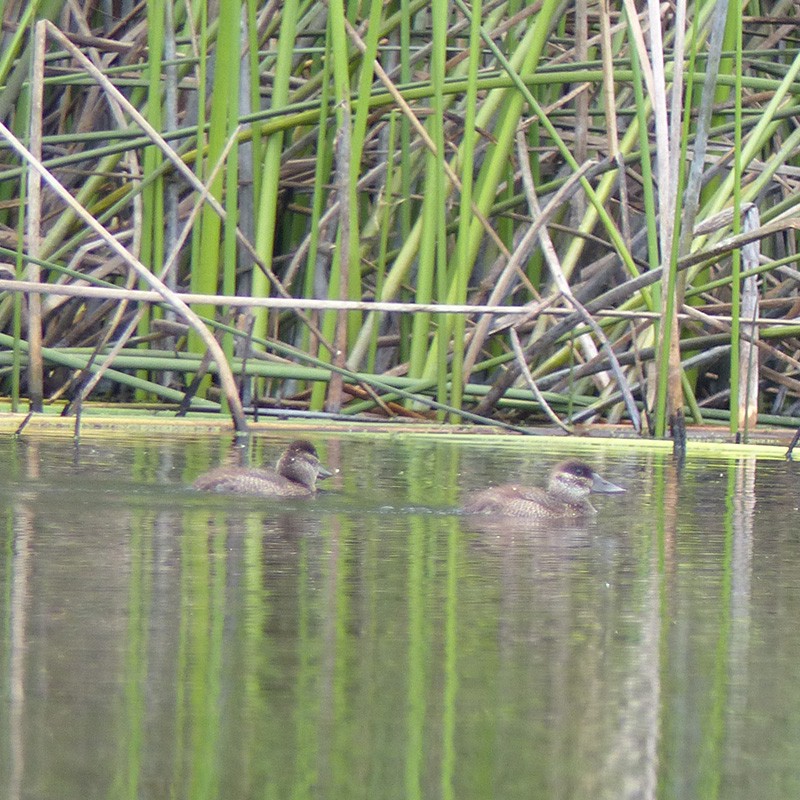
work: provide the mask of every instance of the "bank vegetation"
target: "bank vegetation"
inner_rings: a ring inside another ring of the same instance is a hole
[[[0,74],[0,391],[12,409],[55,407],[67,413],[98,397],[157,409],[230,414],[237,427],[264,413],[402,417],[523,426],[544,423],[568,430],[590,422],[623,422],[639,432],[661,436],[680,423],[717,422],[740,434],[760,423],[792,424],[800,399],[797,247],[800,90],[796,6],[785,2],[739,5],[727,2],[533,2],[276,2],[79,4],[47,1],[4,4]]]

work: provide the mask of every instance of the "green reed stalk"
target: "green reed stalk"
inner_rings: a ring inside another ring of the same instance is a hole
[[[367,133],[367,124],[370,111],[368,103],[356,103],[350,140],[349,185],[350,196],[348,206],[351,212],[350,221],[349,251],[347,255],[349,299],[358,300],[361,296],[361,275],[359,203],[357,187]],[[377,58],[383,8],[383,0],[371,0],[365,43],[366,49],[362,55],[361,66],[357,86],[357,97],[369,98],[374,78],[374,65]],[[352,346],[362,319],[361,312],[351,312],[348,316],[348,346]]]
[[[280,180],[281,155],[284,141],[283,130],[277,130],[267,137],[264,149],[261,189],[256,208],[256,251],[263,262],[271,270],[274,254],[277,213],[277,202]],[[289,103],[289,87],[293,64],[296,39],[299,3],[289,1],[281,6],[281,24],[273,75],[273,83],[271,99],[271,110],[278,112]],[[270,291],[268,279],[260,269],[253,269],[250,294],[255,297],[267,296]],[[260,337],[266,333],[268,316],[265,310],[255,309],[253,332]]]
[[[778,267],[797,263],[800,259],[800,253],[796,253],[785,257],[763,264],[756,268],[740,272],[739,277],[742,279],[772,271]],[[691,289],[687,290],[686,298],[695,297],[713,292],[716,289],[723,287],[729,287],[732,279],[730,275],[729,275],[701,284],[694,285]]]
[[[244,0],[247,20],[247,39],[248,55],[247,67],[249,79],[249,95],[250,111],[248,117],[261,112],[261,96],[258,28],[257,19],[261,4],[258,0]],[[251,205],[250,214],[255,215],[255,199],[261,196],[261,170],[264,156],[262,139],[255,131],[252,121],[247,133],[251,134],[250,139],[251,146],[249,168],[252,174],[252,187],[250,191]]]
[[[536,110],[538,105],[518,75],[533,73],[544,46],[555,5],[545,1],[545,6],[509,61],[502,55],[491,38],[487,36],[481,26],[481,33],[487,44],[512,78],[514,89],[489,93],[476,116],[476,125],[483,127],[492,125],[494,112],[501,108],[500,121],[494,130],[495,143],[489,147],[481,172],[475,184],[475,201],[480,213],[486,214],[495,201],[499,184],[506,178],[510,153],[525,100]],[[466,245],[456,242],[455,252],[467,254],[466,263],[459,265],[461,269],[472,269],[485,231],[481,221],[475,217],[466,232]],[[444,338],[441,330],[436,337],[425,374],[430,375],[435,368],[436,358],[434,354],[440,352],[439,339]],[[463,3],[458,2],[459,7],[468,19],[472,20],[474,14]],[[466,130],[465,137],[475,136],[474,131]]]
[[[798,52],[784,77],[777,86],[773,85],[774,94],[745,139],[739,156],[744,170],[753,159],[757,157],[761,149],[770,146],[775,131],[780,119],[778,112],[790,90],[797,94],[794,84],[800,73],[800,52]],[[731,200],[736,179],[735,169],[722,182],[715,194],[702,210],[701,217],[709,217],[718,212]],[[740,90],[744,84],[742,78],[736,80],[736,91]],[[744,128],[741,122],[738,126]]]
[[[271,376],[283,379],[318,382],[324,385],[330,380],[332,373],[337,373],[349,382],[367,384],[388,399],[400,399],[423,404],[451,415],[458,411],[468,421],[487,422],[484,418],[427,398],[435,388],[437,381],[425,379],[419,380],[404,376],[376,375],[338,367],[277,340],[262,340],[256,343],[263,349],[270,350],[281,356],[303,362],[306,366],[283,362],[273,363],[251,359],[247,366],[247,374],[262,377]],[[197,356],[183,356],[178,358],[169,353],[156,354],[163,369],[196,371]],[[528,390],[510,389],[501,405],[532,407]],[[488,387],[477,384],[467,384],[464,392],[475,400],[486,394]],[[350,404],[343,412],[347,414],[356,413],[356,410],[374,408],[374,402],[368,400],[363,404]],[[230,326],[208,320],[218,330],[234,332]],[[579,397],[576,401],[582,408],[592,401],[592,397]],[[242,366],[240,360],[235,359],[232,363],[233,372],[241,372]],[[559,398],[556,394],[543,393],[552,404],[557,404]],[[211,364],[208,369],[213,373],[218,372],[216,364]],[[136,363],[141,364],[141,356],[136,355]],[[124,354],[120,363],[127,364]]]
[[[496,114],[502,118],[494,131],[494,143],[488,148],[486,157],[475,185],[475,203],[482,213],[487,215],[497,195],[497,187],[505,175],[516,132],[525,102],[535,109],[538,105],[519,76],[532,74],[536,72],[558,5],[557,0],[545,0],[541,10],[508,61],[502,54],[481,26],[481,34],[485,42],[506,70],[514,83],[514,89],[500,89],[487,94],[476,117],[476,125],[482,128],[489,128]],[[473,264],[485,232],[478,220],[473,220],[470,226],[467,251],[469,265]],[[456,2],[467,18],[472,19],[472,13],[460,0]],[[471,130],[465,135],[475,135]]]
[[[395,180],[395,160],[394,156],[398,133],[398,114],[394,112],[390,114],[387,142],[386,177],[384,189],[378,201],[378,217],[379,238],[378,255],[375,266],[375,297],[382,295],[387,263],[390,232],[394,202],[392,194],[392,190]],[[378,341],[378,325],[371,325],[372,332],[367,359],[367,371],[374,372],[376,368]]]
[[[320,222],[328,194],[328,177],[331,171],[333,159],[333,132],[328,130],[327,122],[329,115],[331,59],[327,50],[321,61],[321,71],[324,77],[321,88],[316,144],[316,158],[311,203],[309,244],[303,283],[303,297],[315,297],[317,289],[316,284],[318,265],[323,260],[319,255],[321,240]],[[318,342],[315,348],[311,348],[311,333],[308,328],[304,328],[302,341],[306,350],[312,353],[317,352]],[[317,403],[321,403],[321,398],[317,398]]]
[[[4,46],[0,56],[0,119],[8,119],[13,113],[15,130],[21,134],[28,126],[27,115],[23,113],[24,107],[17,107],[18,102],[24,91],[29,78],[31,51],[29,36],[37,20],[46,19],[55,20],[63,13],[65,4],[62,0],[37,0],[30,3],[0,3],[0,16],[9,31],[13,31],[4,41]],[[19,13],[18,17],[14,17],[15,12]],[[1,193],[0,199],[5,199]]]
[[[76,201],[87,208],[95,203],[98,197],[102,195],[106,180],[106,175],[112,173],[118,169],[123,154],[121,150],[102,159],[95,168],[95,173],[80,184],[75,194]],[[76,216],[72,209],[66,207],[58,216],[48,229],[41,243],[41,256],[48,257],[60,253],[60,249],[67,238],[73,234],[76,224]],[[85,238],[88,233],[84,228],[81,232],[81,238]],[[43,162],[50,168],[51,162]]]
[[[431,57],[431,77],[433,85],[433,139],[436,145],[436,174],[434,180],[436,203],[436,295],[440,302],[447,299],[448,275],[446,201],[449,187],[445,171],[445,138],[444,133],[445,99],[443,88],[445,76],[445,62],[447,46],[447,30],[449,3],[445,0],[437,0],[432,7],[433,46]],[[437,315],[436,319],[440,332],[436,339],[434,356],[438,381],[437,398],[443,404],[449,403],[448,358],[449,341],[447,315]]]
[[[684,219],[683,210],[691,203],[686,198],[687,185],[686,174],[687,154],[694,102],[694,70],[696,50],[699,42],[697,35],[697,19],[695,15],[693,35],[688,37],[690,49],[688,77],[685,87],[679,140],[675,141],[673,134],[677,126],[670,128],[670,149],[678,151],[677,172],[670,177],[674,184],[675,207],[669,210],[672,215],[672,230],[669,253],[663,256],[669,259],[667,286],[668,297],[661,319],[661,349],[659,355],[659,367],[668,362],[666,373],[660,369],[655,425],[656,435],[665,435],[667,425],[675,415],[682,414],[683,404],[687,401],[696,419],[700,417],[699,408],[694,398],[694,391],[680,358],[680,326],[675,315],[683,303],[686,283],[686,272],[678,272],[677,265],[682,252],[683,238],[681,224]],[[677,105],[671,110],[674,115],[680,106],[678,98],[672,98]],[[695,137],[695,153],[702,146]],[[686,224],[692,227],[694,214]],[[682,58],[683,54],[678,52],[674,58]],[[674,374],[678,372],[679,384]],[[684,198],[684,202],[678,202],[678,198]],[[691,229],[685,234],[691,237]],[[706,148],[702,142],[703,153]],[[666,406],[661,402],[667,400]]]
[[[349,145],[352,129],[349,107],[351,97],[349,67],[348,42],[345,12],[342,0],[333,0],[329,6],[328,31],[328,56],[332,61],[332,71],[337,132],[334,142],[339,149],[334,158],[334,174],[341,175],[343,169],[349,175],[350,170],[349,147],[343,147],[343,142]],[[348,233],[345,242],[346,253],[342,252],[340,230],[337,236],[338,246],[334,249],[327,294],[331,300],[340,297],[343,271],[349,278],[349,265],[350,245],[349,226],[355,214],[355,209],[351,201],[351,186],[347,187],[347,194],[341,181],[337,180],[337,201],[339,205],[339,221],[345,214]],[[327,312],[322,315],[321,330],[325,340],[330,342],[334,341],[338,312]],[[322,408],[327,387],[318,383],[312,388],[311,408],[317,410]],[[333,353],[320,353],[320,357],[326,361],[333,358]],[[348,159],[345,167],[340,163],[342,158]],[[351,178],[348,183],[353,183]]]
[[[281,277],[300,236],[307,250],[293,262],[286,285],[312,297],[315,274],[330,297],[340,297],[339,276],[347,274],[347,298],[375,292],[379,299],[403,293],[412,298],[462,302],[469,299],[468,284],[479,277],[483,259],[490,268],[501,245],[490,242],[486,230],[472,212],[471,198],[507,244],[523,201],[506,182],[511,173],[502,140],[507,130],[500,121],[516,113],[515,101],[524,96],[511,129],[516,132],[527,100],[519,81],[539,105],[559,101],[564,82],[598,84],[603,73],[587,56],[567,69],[546,64],[556,50],[542,45],[539,61],[529,61],[534,27],[544,43],[555,26],[569,36],[563,17],[555,24],[556,4],[545,2],[538,14],[521,24],[512,20],[514,4],[499,4],[487,12],[479,5],[470,6],[470,59],[444,67],[441,54],[457,52],[467,34],[462,19],[448,19],[447,5],[401,0],[385,13],[377,0],[332,9],[341,23],[327,33],[311,27],[323,18],[311,0],[283,8],[266,23],[265,41],[272,41],[287,30],[285,17],[294,10],[297,18],[288,67],[284,101],[259,110],[258,71],[279,74],[280,49],[258,56],[255,23],[259,10],[254,0],[247,0],[253,112],[241,117],[249,127],[238,136],[242,144],[253,138],[254,152],[265,142],[265,152],[257,159],[255,181],[260,201],[268,195],[265,180],[277,187],[277,169],[266,171],[267,164],[278,165],[285,176],[291,171],[293,183],[280,196],[290,200],[273,219],[276,234],[259,232],[270,240],[272,262]],[[687,72],[697,83],[712,75],[720,86],[756,91],[785,92],[764,114],[743,108],[734,121],[710,127],[710,157],[698,158],[699,135],[687,115],[682,141],[694,147],[698,162],[710,163],[730,133],[744,143],[738,176],[720,178],[708,187],[699,220],[737,196],[739,205],[755,197],[766,220],[783,210],[797,211],[798,200],[773,201],[776,170],[791,159],[800,137],[787,120],[798,111],[792,104],[798,83],[783,64],[755,51],[748,55],[741,51],[739,62],[731,60],[718,77],[709,69],[698,75],[689,63]],[[148,261],[157,265],[163,257],[159,226],[160,180],[165,170],[160,155],[146,163],[147,178],[135,187],[127,186],[115,167],[124,148],[142,149],[148,142],[134,129],[84,134],[71,132],[67,115],[60,130],[46,142],[52,152],[74,143],[74,155],[47,161],[75,168],[84,159],[95,177],[74,182],[74,191],[95,216],[116,215],[125,226],[132,217],[128,206],[138,190],[145,210]],[[417,373],[433,380],[428,389],[442,399],[449,395],[455,420],[464,397],[473,397],[473,387],[462,374],[465,316],[421,318],[403,315],[404,332],[414,326],[413,335],[403,336],[394,362],[384,367],[384,352],[377,349],[377,320],[384,315],[372,313],[350,319],[348,349],[350,366],[368,364],[370,369],[396,367],[409,356]],[[644,216],[631,219],[648,233],[649,265],[658,266],[650,140],[646,137],[652,111],[642,87],[637,53],[625,50],[629,28],[618,27],[611,33],[617,43],[614,79],[616,94],[614,113],[623,121],[633,117],[621,146],[629,164],[642,169]],[[208,174],[219,138],[228,140],[240,110],[233,111],[232,88],[238,76],[231,73],[226,81],[228,115],[212,106],[209,126],[203,116],[206,57],[216,64],[234,54],[215,76],[214,106],[218,105],[216,82],[227,69],[238,69],[240,48],[230,20],[201,18],[185,30],[201,32],[191,48],[202,60],[191,83],[197,84],[201,115],[198,128],[169,134],[176,137],[197,136],[198,150],[185,154],[185,162],[195,161],[199,172]],[[344,47],[337,57],[346,88],[336,96],[351,104],[353,121],[347,179],[340,184],[348,198],[352,231],[348,252],[337,253],[332,284],[325,286],[330,266],[324,238],[331,198],[332,155],[329,99],[334,35],[340,35]],[[196,227],[192,271],[203,268],[200,256],[209,248],[224,252],[223,292],[236,291],[234,213],[247,204],[236,197],[237,159],[234,151],[225,164],[224,185],[235,191],[224,193],[230,223]],[[580,153],[570,139],[573,106],[565,104],[550,110],[531,127],[531,143],[541,130],[539,144],[555,154],[559,171]],[[407,115],[396,119],[397,102],[373,78],[373,54],[377,45],[376,29],[401,49],[385,48],[379,59],[411,107],[407,114],[419,114],[436,143],[434,157],[424,151]],[[67,262],[87,235],[78,230],[70,211],[52,219],[44,252]],[[496,31],[500,25],[515,73],[477,71],[489,58],[476,37],[480,30]],[[559,255],[564,251],[567,265],[583,266],[587,255],[585,242],[571,241],[568,228],[561,234],[557,226],[568,203],[563,201],[550,225]],[[161,86],[148,85],[127,66],[112,67],[118,81],[137,94],[139,104],[160,104]],[[563,342],[533,355],[532,372],[539,380],[571,355]],[[590,179],[601,211],[609,215],[617,201],[611,198],[620,176],[608,170]],[[440,168],[451,156],[443,147],[443,125],[457,154],[451,161],[463,184],[461,196],[456,199]],[[703,21],[715,4],[709,0],[694,10],[692,59],[705,52],[698,38],[708,35]],[[48,88],[77,97],[87,77],[78,73],[48,80]],[[587,378],[576,378],[570,390],[599,394],[606,410],[614,396],[609,388],[590,388]],[[629,324],[602,324],[610,339],[624,349],[630,341]],[[162,71],[157,29],[152,31],[148,79]],[[348,45],[344,13],[364,38],[365,55]],[[304,331],[289,312],[283,312],[281,337],[287,341]],[[740,174],[748,168],[748,151],[760,158],[755,179],[742,187]],[[725,230],[692,238],[691,247],[696,251],[729,234]],[[599,228],[600,213],[593,207],[582,220],[579,235]],[[652,343],[653,327],[637,321],[636,346]],[[542,196],[555,191],[559,184],[545,174],[534,184]],[[687,273],[689,281],[710,285],[702,271],[708,267],[708,259]],[[486,351],[502,353],[505,334],[499,332],[486,341]],[[586,112],[600,130],[605,111],[598,102]],[[76,259],[79,280],[90,278],[92,263]],[[585,158],[595,158],[597,133],[590,129]],[[742,57],[759,73],[775,77],[742,77]],[[0,305],[0,320],[11,317],[10,297]],[[156,0],[147,8],[157,26],[156,14],[164,10]],[[624,308],[642,308],[641,296],[626,300]],[[323,380],[314,379],[315,397],[324,396]],[[527,289],[521,284],[513,302],[525,302]],[[4,174],[0,193],[9,191],[11,170]],[[294,390],[295,374],[280,388],[285,394]],[[192,195],[185,184],[180,185],[184,207]],[[602,232],[598,248],[606,247],[613,234]],[[101,134],[113,142],[106,147],[94,146]],[[192,88],[182,87],[184,101],[193,102]],[[302,62],[302,85],[291,80]],[[422,26],[431,24],[429,37],[417,38]],[[481,160],[476,182],[472,182],[479,147]],[[531,336],[533,341],[546,325],[538,321]],[[695,372],[681,376],[685,392]],[[64,312],[71,315],[80,301],[70,301]],[[790,62],[797,54],[796,48],[782,51]],[[686,296],[696,298],[699,287],[692,284]],[[687,110],[697,104],[687,89]],[[54,335],[59,331],[58,313],[52,320]],[[457,116],[442,119],[449,105]],[[730,277],[710,288],[732,284]],[[536,175],[538,153],[531,156]],[[224,126],[216,130],[216,119],[224,119]],[[273,83],[262,82],[262,89],[271,90]],[[430,76],[412,81],[413,73]],[[685,401],[692,407],[694,400],[688,392]],[[667,66],[665,82],[674,78]],[[0,86],[0,105],[7,96]],[[53,103],[50,119],[58,119]],[[390,156],[382,155],[388,140]]]
[[[467,238],[472,214],[475,138],[473,134],[477,112],[478,67],[480,63],[482,0],[473,0],[470,24],[469,54],[466,92],[464,104],[464,137],[461,152],[461,191],[456,241],[460,244],[454,251],[455,259],[454,270],[454,293],[447,298],[448,302],[462,303],[466,302],[470,270]],[[463,371],[465,342],[466,318],[462,315],[454,315],[446,339],[452,339],[451,404],[456,408],[462,408],[465,377]],[[459,422],[460,416],[453,415],[450,422]]]
[[[740,432],[739,406],[740,388],[740,322],[741,300],[741,250],[737,248],[732,254],[731,269],[731,308],[730,393],[729,407],[730,411],[730,433]],[[743,172],[742,151],[742,116],[741,87],[739,84],[734,94],[734,115],[735,129],[734,133],[733,234],[737,235],[741,230],[742,221],[741,204],[741,185]],[[742,69],[742,22],[741,13],[735,13],[735,75],[740,76]]]
[[[178,402],[183,401],[184,393],[115,369],[108,369],[104,375],[115,382],[151,396],[157,396],[169,401]],[[47,363],[68,368],[76,371],[88,368],[93,373],[99,369],[102,359],[90,364],[90,354],[74,354],[59,348],[43,347],[42,354]],[[157,365],[148,361],[145,356],[136,355],[128,366],[129,369],[139,370],[163,366],[163,362]],[[200,398],[193,398],[192,406],[219,411],[220,404]],[[0,345],[13,347],[12,337],[0,333]],[[27,357],[28,346],[26,340],[20,340],[19,344],[22,354]],[[0,351],[0,364],[3,355]]]
[[[570,168],[577,172],[579,167],[568,147],[520,77],[535,71],[541,55],[550,22],[557,10],[556,4],[550,4],[546,1],[531,30],[537,34],[533,37],[528,51],[524,40],[515,53],[521,50],[525,58],[518,70],[513,59],[507,60],[498,49],[491,38],[484,31],[483,36],[488,47],[509,75],[518,91],[509,104],[507,114],[497,134],[498,146],[495,154],[505,151],[506,159],[510,153],[516,126],[521,112],[523,99],[527,102]],[[598,218],[602,221],[611,240],[631,275],[637,275],[638,271],[615,225],[589,182],[582,176],[581,183]],[[577,253],[570,260],[569,252],[562,262],[562,269],[567,278],[571,273]],[[470,15],[461,0],[456,0],[460,8]],[[502,174],[505,164],[496,164]],[[577,236],[573,241],[583,244]],[[477,196],[482,196],[480,187]]]
[[[164,159],[159,149],[154,144],[144,149],[142,172],[146,182],[141,194],[143,223],[141,246],[141,262],[156,274],[164,260],[164,185],[163,174],[160,169]],[[147,0],[148,60],[146,70],[149,100],[146,111],[148,121],[156,131],[163,128],[163,113],[161,98],[162,61],[165,43],[165,21],[164,4],[159,0]],[[146,338],[150,327],[150,316],[152,309],[147,309],[138,326],[138,334]],[[146,288],[142,281],[139,288]],[[211,291],[216,291],[215,285]]]
[[[433,33],[431,54],[432,114],[426,123],[436,152],[426,152],[426,174],[423,186],[422,229],[416,283],[416,302],[429,304],[437,294],[442,299],[446,293],[446,235],[445,202],[447,192],[444,163],[444,134],[443,121],[444,111],[443,88],[446,44],[447,4],[438,0],[431,7]],[[429,354],[429,336],[431,332],[431,314],[416,314],[413,319],[409,373],[411,377],[438,377],[441,394],[439,400],[445,403],[447,370],[447,343],[444,336],[438,336]]]
[[[198,18],[195,23],[198,28],[196,43],[198,54],[198,60],[196,70],[197,126],[194,132],[197,154],[203,154],[206,149],[205,129],[206,125],[207,94],[206,90],[208,73],[208,28],[207,5],[201,3],[198,9]],[[190,276],[190,289],[201,279],[202,239],[203,219],[202,216],[192,237],[190,261],[191,265]],[[201,182],[205,173],[203,157],[199,157],[194,160],[194,173]]]
[[[435,265],[435,247],[437,227],[436,187],[430,185],[436,180],[437,161],[433,154],[426,153],[426,177],[423,202],[420,220],[420,242],[417,257],[417,267],[415,279],[415,302],[422,304],[431,303],[433,294],[432,290]],[[411,324],[411,335],[409,361],[409,374],[413,377],[422,377],[428,350],[428,338],[430,330],[430,313],[414,314]]]
[[[204,173],[210,197],[225,203],[225,229],[218,212],[206,203],[202,209],[199,221],[199,246],[191,273],[192,290],[213,295],[219,290],[221,272],[223,293],[236,294],[236,226],[239,218],[238,211],[238,153],[234,147],[225,157],[228,140],[234,133],[238,124],[239,110],[239,82],[241,58],[240,25],[242,8],[239,0],[235,0],[216,21],[215,59]],[[203,305],[198,311],[205,317],[213,317],[216,309]],[[232,341],[223,341],[227,356],[232,354]],[[202,346],[195,336],[190,336],[191,349]],[[226,159],[223,169],[215,169],[222,158]],[[224,252],[225,262],[219,264]]]
[[[761,194],[766,191],[770,182],[774,179],[776,174],[782,167],[792,164],[792,157],[797,151],[800,146],[800,129],[794,128],[784,137],[780,137],[781,143],[780,148],[768,158],[764,159],[757,176],[740,188],[742,202],[749,201],[756,202]],[[776,207],[772,207],[769,214],[765,214],[764,221],[778,215]],[[792,206],[798,206],[798,198],[793,192],[789,198]],[[740,125],[742,132],[744,132],[744,125]]]
[[[229,140],[236,135],[240,113],[240,76],[245,64],[240,54],[242,45],[240,28],[243,9],[239,3],[235,3],[230,7],[226,6],[225,13],[220,15],[217,49],[217,64],[221,62],[224,70],[228,96],[224,116],[225,134],[224,149]],[[224,196],[225,217],[223,238],[222,293],[231,296],[237,294],[238,256],[237,227],[240,219],[240,163],[238,146],[234,145],[228,152],[224,170],[219,170],[224,176],[225,191]],[[229,360],[233,358],[234,346],[233,336],[225,335],[222,341],[223,351]],[[259,75],[251,72],[249,79],[257,82]],[[213,166],[214,162],[209,151],[209,164]],[[215,312],[205,312],[210,317]],[[222,408],[227,411],[227,401]],[[251,44],[255,37],[251,35]]]
[[[11,72],[15,65],[15,61],[19,56],[23,48],[26,39],[37,17],[39,10],[40,2],[31,2],[20,5],[21,16],[14,21],[15,26],[13,33],[4,43],[4,47],[0,55],[0,86],[6,87]]]
[[[404,200],[399,207],[399,231],[400,241],[408,241],[412,228],[412,214],[411,193],[412,179],[411,136],[410,120],[403,114],[400,119],[400,197]],[[400,0],[400,22],[399,26],[400,62],[400,81],[403,86],[411,82],[411,69],[410,58],[411,52],[410,35],[412,10],[410,0]]]

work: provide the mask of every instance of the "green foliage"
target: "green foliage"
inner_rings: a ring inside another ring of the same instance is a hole
[[[767,231],[751,233],[761,245],[763,290],[776,325],[791,311],[797,289],[784,267],[795,264],[796,167],[800,137],[792,126],[800,100],[800,56],[791,41],[775,42],[768,3],[744,29],[741,7],[730,4],[726,18],[716,18],[712,0],[690,4],[684,21],[657,4],[637,15],[632,3],[604,18],[606,6],[590,7],[585,26],[576,6],[545,0],[542,7],[416,0],[280,4],[226,3],[223,14],[200,2],[166,13],[163,2],[151,0],[127,20],[79,19],[73,6],[60,16],[80,47],[159,131],[201,184],[192,183],[174,167],[175,161],[49,36],[41,115],[43,165],[155,275],[161,275],[172,253],[179,255],[171,269],[176,285],[208,298],[194,306],[223,340],[227,360],[251,379],[240,387],[248,403],[267,405],[293,398],[313,409],[325,406],[331,376],[405,375],[421,391],[404,397],[407,410],[447,409],[536,420],[540,401],[508,411],[509,392],[529,392],[525,371],[552,398],[594,398],[576,405],[574,419],[637,417],[621,399],[631,392],[659,434],[684,401],[696,414],[735,405],[746,377],[739,375],[739,350],[750,345],[738,314],[740,271],[738,249],[720,243],[742,229],[738,215],[754,204]],[[28,220],[23,202],[26,162],[3,135],[0,216],[8,252],[26,251],[17,231],[39,231],[43,281],[125,289],[134,285],[127,267],[45,187],[42,219]],[[74,370],[101,362],[115,340],[128,352],[122,333],[138,311],[137,297],[120,311],[116,300],[53,296],[43,302],[49,397],[75,392]],[[6,38],[0,61],[0,109],[23,140],[36,110],[27,100],[34,18],[56,18],[60,4],[3,9]],[[161,383],[180,395],[192,371],[155,369],[152,353],[172,349],[202,373],[204,344],[166,309],[138,321],[139,393]],[[799,387],[791,337],[761,346],[773,413],[789,410]],[[26,334],[6,283],[0,285],[0,327],[22,358],[4,368],[4,391],[25,391]],[[343,398],[346,412],[385,406],[381,390],[362,386]],[[266,376],[252,364],[302,357],[318,371]],[[689,353],[681,342],[726,334],[726,347],[704,361],[702,344]],[[215,298],[236,296],[276,300],[230,311]],[[524,348],[525,365],[512,354],[507,331],[514,324]],[[50,361],[53,352],[72,357],[85,347],[98,347],[95,359]],[[212,378],[198,388],[211,403],[220,398]],[[358,306],[358,302],[404,303],[408,306]],[[700,152],[704,169],[689,167]],[[599,324],[584,328],[588,312]]]

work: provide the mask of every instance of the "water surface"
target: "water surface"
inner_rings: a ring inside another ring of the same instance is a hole
[[[312,435],[327,466],[340,470],[317,499],[279,502],[203,495],[186,488],[197,474],[225,458],[227,445],[216,440],[142,442],[0,441],[0,504],[5,524],[0,559],[0,798],[21,798],[404,798],[796,798],[800,792],[800,538],[798,503],[800,467],[777,461],[691,459],[678,475],[668,455],[616,447],[585,456],[605,477],[628,488],[626,495],[598,498],[596,520],[562,526],[480,525],[455,511],[463,491],[509,480],[541,484],[553,462],[580,453],[580,442],[564,442],[557,453],[536,439],[510,438],[502,447],[480,440]],[[257,438],[247,456],[272,461],[288,434]]]

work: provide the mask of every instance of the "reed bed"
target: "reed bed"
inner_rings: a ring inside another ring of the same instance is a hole
[[[739,7],[723,2],[676,3],[496,2],[239,2],[220,4],[75,5],[55,1],[45,4],[4,4],[0,55],[0,392],[17,408],[37,409],[66,400],[65,414],[98,397],[230,415],[237,428],[274,408],[312,414],[393,416],[522,427],[543,422],[567,430],[591,422],[624,422],[639,432],[662,436],[685,423],[715,422],[743,436],[759,422],[793,424],[800,397],[800,301],[798,291],[800,61],[794,5],[780,1]]]

